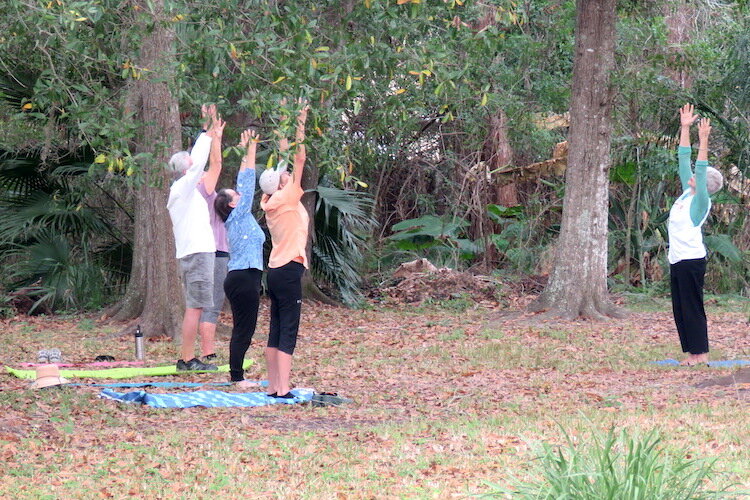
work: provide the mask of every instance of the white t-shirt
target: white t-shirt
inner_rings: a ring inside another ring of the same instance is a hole
[[[198,190],[197,186],[204,172],[204,168],[207,162],[212,140],[203,132],[196,141],[190,154],[193,161],[192,165],[183,176],[172,184],[167,205],[172,223],[176,247],[176,255],[178,259],[191,254],[203,252],[215,253],[216,249],[213,232],[210,223],[208,207],[205,199]]]
[[[706,219],[711,207],[710,199],[706,214],[697,226],[692,222],[690,211],[691,205],[695,196],[688,189],[675,201],[671,209],[668,224],[669,245],[668,258],[670,264],[674,264],[683,260],[698,259],[707,256],[702,236],[702,226]]]

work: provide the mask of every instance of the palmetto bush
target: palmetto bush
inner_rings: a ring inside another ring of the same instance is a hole
[[[131,257],[130,242],[117,228],[112,219],[112,204],[101,204],[100,200],[113,198],[87,174],[90,161],[85,155],[70,159],[71,164],[46,166],[35,155],[17,156],[6,153],[0,156],[0,209],[4,215],[0,219],[0,261],[6,271],[2,279],[7,293],[22,295],[33,302],[32,310],[81,309],[100,307],[113,297],[126,283]]]
[[[344,303],[354,305],[361,299],[359,284],[361,284],[363,251],[367,238],[371,235],[375,222],[372,216],[373,198],[367,193],[336,188],[323,185],[319,185],[316,189],[318,196],[315,215],[315,238],[313,248],[312,270],[315,277],[328,283],[339,292]]]

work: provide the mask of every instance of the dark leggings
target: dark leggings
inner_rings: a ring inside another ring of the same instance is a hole
[[[278,268],[269,268],[267,275],[268,292],[271,300],[270,315],[270,329],[268,343],[268,347],[275,348],[292,356],[295,349],[299,327],[301,311],[302,295],[301,279],[305,269],[303,265],[294,260]]]
[[[707,321],[703,301],[703,289],[706,266],[705,258],[680,261],[670,265],[670,276],[673,312],[683,352],[688,352],[692,354],[703,354],[709,351],[707,328]]]
[[[224,282],[224,291],[230,302],[233,318],[233,326],[230,344],[230,375],[232,381],[244,381],[243,361],[255,331],[258,313],[262,271],[256,269],[230,270]]]

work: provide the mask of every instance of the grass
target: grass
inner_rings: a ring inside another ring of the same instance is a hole
[[[541,481],[545,474],[532,466],[545,445],[556,450],[573,441],[576,453],[596,450],[591,436],[606,436],[610,429],[623,439],[659,436],[656,456],[715,462],[704,482],[709,490],[729,486],[737,497],[750,486],[747,474],[750,452],[744,443],[750,432],[746,390],[695,390],[692,383],[729,372],[709,369],[666,369],[647,364],[651,360],[676,355],[676,338],[668,311],[641,311],[621,323],[536,323],[525,321],[490,321],[484,309],[429,306],[418,309],[371,309],[360,311],[306,308],[294,371],[298,385],[339,392],[356,402],[340,408],[287,407],[283,408],[158,410],[124,405],[98,398],[96,387],[28,392],[25,382],[0,374],[0,453],[5,465],[0,497],[25,498],[234,498],[429,498],[470,497]],[[21,318],[7,322],[0,344],[4,362],[11,365],[31,359],[39,348],[59,346],[69,359],[89,359],[108,352],[123,360],[132,356],[132,338],[108,339],[115,327],[97,325],[92,316],[66,318]],[[729,330],[743,316],[741,311],[723,310],[713,334],[739,351],[749,347],[744,329]],[[148,359],[171,363],[177,348],[169,342],[147,342]],[[263,377],[262,342],[255,342],[247,355],[256,361],[248,378]],[[224,380],[221,376],[206,375],[195,380]]]

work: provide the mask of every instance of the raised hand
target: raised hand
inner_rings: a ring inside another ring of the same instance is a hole
[[[707,146],[708,140],[711,130],[710,119],[704,118],[700,120],[698,127],[698,134],[701,147]]]
[[[214,116],[211,127],[208,131],[208,135],[209,135],[216,139],[220,141],[223,135],[223,131],[226,124],[227,123],[220,118],[222,117]]]
[[[690,104],[686,104],[679,109],[680,117],[680,122],[682,127],[688,127],[692,125],[699,117],[699,116],[694,113],[694,105]]]
[[[248,147],[252,144],[257,144],[258,140],[257,132],[251,129],[247,129],[241,133],[240,141],[239,146],[244,148]]]
[[[305,138],[305,124],[307,116],[309,109],[309,105],[307,101],[300,98],[298,101],[298,103],[301,107],[297,117],[297,125],[295,141],[299,143],[303,142]]]

